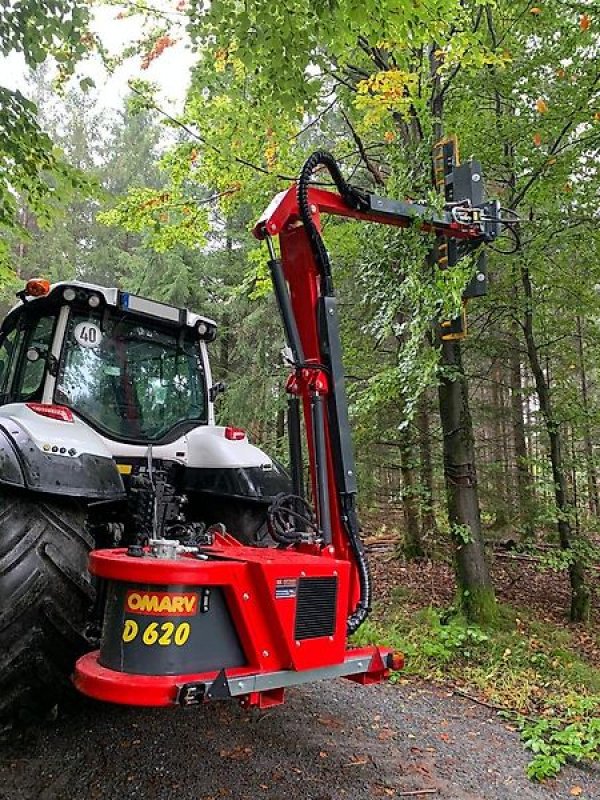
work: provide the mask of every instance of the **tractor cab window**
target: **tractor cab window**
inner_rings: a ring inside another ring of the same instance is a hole
[[[0,343],[0,402],[6,402],[9,393],[9,389],[16,362],[17,351],[16,344],[19,335],[16,327],[4,335]]]
[[[37,319],[34,323],[28,322],[22,327],[19,342],[16,349],[19,353],[19,363],[16,367],[15,381],[11,391],[16,402],[41,399],[41,394],[47,361],[51,348],[55,320],[55,316],[45,316]],[[24,317],[25,322],[28,317]]]
[[[0,341],[0,403],[41,400],[45,374],[51,347],[55,323],[55,315],[34,316],[23,311],[14,327],[5,334]]]
[[[207,422],[206,387],[198,343],[191,330],[164,327],[145,322],[128,314],[115,311],[101,315],[95,312],[71,313],[57,383],[55,401],[69,406],[109,435],[133,441],[159,441],[178,423],[188,421]]]

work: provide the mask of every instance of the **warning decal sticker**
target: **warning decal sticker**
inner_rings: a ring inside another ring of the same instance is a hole
[[[295,598],[297,594],[297,578],[281,578],[276,580],[275,589],[275,599],[282,599]]]

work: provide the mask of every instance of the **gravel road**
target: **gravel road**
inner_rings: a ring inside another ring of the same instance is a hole
[[[600,800],[600,770],[566,769],[559,780],[543,786],[531,785],[523,775],[527,758],[515,733],[487,709],[437,687],[419,684],[362,688],[341,680],[290,690],[286,704],[262,714],[245,712],[234,701],[184,710],[136,710],[77,700],[56,719],[5,743],[0,749],[0,800],[228,800],[369,800],[373,798],[428,797],[450,800],[534,800],[578,797],[582,800]]]

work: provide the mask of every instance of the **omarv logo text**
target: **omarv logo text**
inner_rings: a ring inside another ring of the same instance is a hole
[[[194,593],[148,592],[128,590],[125,599],[125,611],[133,614],[159,616],[192,616],[196,614],[198,609],[198,595]]]

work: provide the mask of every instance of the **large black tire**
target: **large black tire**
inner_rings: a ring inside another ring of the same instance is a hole
[[[0,723],[5,724],[22,719],[27,720],[51,708],[69,687],[69,678],[76,660],[88,647],[83,634],[93,596],[93,589],[87,567],[88,555],[93,543],[85,526],[86,512],[74,502],[4,490],[0,489]]]

